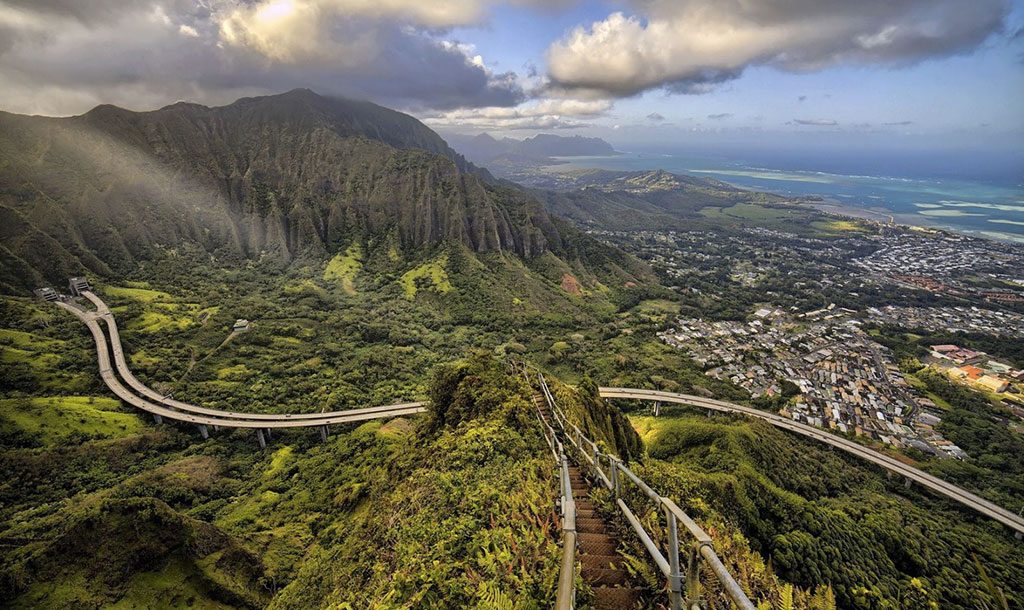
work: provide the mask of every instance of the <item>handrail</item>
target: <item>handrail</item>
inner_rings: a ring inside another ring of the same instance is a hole
[[[560,486],[560,505],[562,521],[562,555],[556,594],[555,610],[573,610],[575,606],[576,549],[577,543],[576,518],[576,505],[574,500],[569,472],[569,463],[562,443],[559,439],[556,431],[546,419],[540,409],[536,407],[537,416],[542,426],[542,431],[558,465]],[[558,417],[562,414],[551,411],[560,428],[564,429]],[[529,374],[524,363],[523,374],[529,385]],[[547,402],[547,390],[545,386],[545,398]]]
[[[596,443],[585,435],[579,427],[569,422],[555,400],[541,372],[537,370],[537,378],[554,420],[573,449],[591,466],[592,473],[607,488],[615,494],[616,504],[668,582],[670,607],[675,610],[700,607],[700,589],[698,577],[699,562],[703,562],[715,576],[727,596],[740,610],[756,610],[754,605],[714,551],[711,537],[673,501],[658,494],[616,456],[601,452]],[[665,518],[667,535],[666,553],[662,552],[653,536],[649,533],[622,497],[622,481],[631,482],[650,500]],[[684,577],[681,572],[679,530],[679,524],[691,539],[685,578],[685,601],[683,592]],[[608,464],[608,473],[602,471],[602,460]]]
[[[563,551],[556,597],[556,610],[573,610],[575,601],[575,556],[577,540],[576,523],[576,507],[572,492],[568,468],[568,458],[562,453],[560,463],[560,476],[562,483],[562,529]]]

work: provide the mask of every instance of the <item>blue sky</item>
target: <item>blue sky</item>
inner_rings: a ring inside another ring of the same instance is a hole
[[[106,102],[144,111],[183,99],[213,105],[305,86],[323,94],[367,99],[412,113],[442,132],[489,132],[524,137],[541,131],[600,135],[621,146],[655,146],[675,142],[763,145],[915,148],[1022,149],[1024,140],[1024,0],[760,0],[753,2],[703,0],[6,0],[0,0],[0,110],[69,116]]]
[[[702,94],[671,94],[660,88],[616,99],[606,115],[587,121],[588,126],[571,130],[575,133],[600,135],[628,143],[657,143],[671,134],[697,134],[700,138],[727,140],[758,137],[752,134],[769,132],[788,141],[823,140],[837,137],[867,145],[884,138],[895,138],[913,146],[990,146],[1020,148],[1024,132],[1024,36],[1012,37],[1024,27],[1024,3],[1014,1],[1003,30],[974,47],[946,56],[941,55],[901,65],[840,65],[817,70],[791,71],[769,66],[748,67],[741,76]],[[485,26],[454,29],[453,38],[471,44],[494,70],[524,71],[529,64],[543,71],[549,46],[576,26],[598,21],[626,5],[604,2],[584,2],[564,11],[546,11],[528,7],[500,7]],[[797,119],[836,125],[797,125]],[[664,123],[657,123],[646,117],[653,114],[664,116]],[[530,135],[519,130],[505,130],[512,137]]]

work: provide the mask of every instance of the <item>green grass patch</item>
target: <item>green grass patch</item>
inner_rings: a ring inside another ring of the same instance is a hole
[[[125,610],[143,608],[152,608],[212,610],[226,610],[235,607],[217,602],[202,586],[203,576],[193,563],[176,555],[158,571],[137,573],[128,583],[124,594],[117,603],[110,606],[111,610]]]
[[[61,359],[58,355],[51,353],[39,353],[14,347],[0,346],[0,362],[7,364],[21,363],[26,364],[34,370],[39,371],[51,370],[59,364]]]
[[[710,219],[726,219],[756,221],[776,221],[791,218],[798,215],[795,210],[768,207],[749,203],[741,203],[727,208],[709,207],[701,209],[700,214]]]
[[[21,348],[37,349],[52,348],[64,343],[64,341],[40,336],[32,333],[11,329],[0,329],[0,344],[6,344]]]
[[[323,274],[323,280],[339,282],[347,293],[352,294],[356,293],[354,281],[356,275],[362,267],[363,252],[361,246],[357,243],[352,245],[343,253],[336,254],[328,263]]]
[[[142,350],[129,354],[129,359],[131,366],[139,368],[142,367],[148,367],[160,365],[161,360],[157,357],[151,356],[146,352]]]
[[[136,415],[123,411],[119,401],[105,397],[75,396],[0,399],[0,425],[12,432],[19,432],[38,439],[45,444],[56,444],[74,434],[81,434],[97,438],[114,438],[134,435],[143,432],[144,424]]]
[[[168,293],[147,288],[129,287],[106,287],[103,291],[105,295],[116,298],[123,298],[145,303],[150,303],[156,301],[172,301],[175,299]]]
[[[236,381],[244,380],[246,378],[252,375],[254,373],[244,364],[237,364],[237,365],[221,368],[216,371],[217,378],[221,380]]]
[[[856,233],[871,233],[872,231],[867,227],[853,220],[837,219],[838,220],[818,221],[811,222],[811,226],[824,233],[833,234]]]
[[[421,280],[429,280],[431,290],[441,293],[447,293],[453,288],[446,270],[448,257],[446,253],[429,262],[423,264],[404,274],[399,281],[406,298],[411,299],[415,297]]]
[[[290,446],[285,446],[274,452],[269,466],[263,475],[264,479],[271,479],[279,474],[288,464],[293,459],[294,449]]]
[[[302,340],[296,337],[288,336],[275,336],[277,335],[271,337],[271,341],[274,345],[279,346],[284,346],[289,347],[303,344]]]
[[[151,311],[147,311],[140,316],[132,320],[128,325],[128,329],[131,330],[146,333],[155,333],[169,331],[184,330],[190,327],[195,323],[191,316],[174,317],[166,313]]]

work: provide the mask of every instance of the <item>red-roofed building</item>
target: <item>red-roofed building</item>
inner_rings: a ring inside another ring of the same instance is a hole
[[[956,369],[962,377],[965,377],[973,381],[976,381],[985,375],[985,371],[975,366],[967,365]]]

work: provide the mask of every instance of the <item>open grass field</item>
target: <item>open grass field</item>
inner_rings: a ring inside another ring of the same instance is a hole
[[[135,287],[121,287],[109,286],[102,289],[103,294],[113,298],[129,299],[140,302],[147,303],[158,301],[169,302],[174,300],[173,296],[165,292],[145,288]]]
[[[36,437],[45,444],[56,444],[77,433],[96,438],[116,438],[142,433],[144,422],[136,415],[122,409],[120,402],[112,398],[87,396],[60,396],[53,397],[9,398],[0,400],[0,425]]]
[[[147,311],[140,316],[131,320],[127,326],[128,330],[136,331],[146,333],[153,333],[177,330],[184,330],[192,326],[194,322],[191,316],[172,316],[166,313],[155,311]]]
[[[837,219],[835,220],[819,221],[811,222],[812,226],[826,233],[830,233],[839,236],[851,233],[868,233],[872,232],[870,228],[862,224],[851,220]]]

